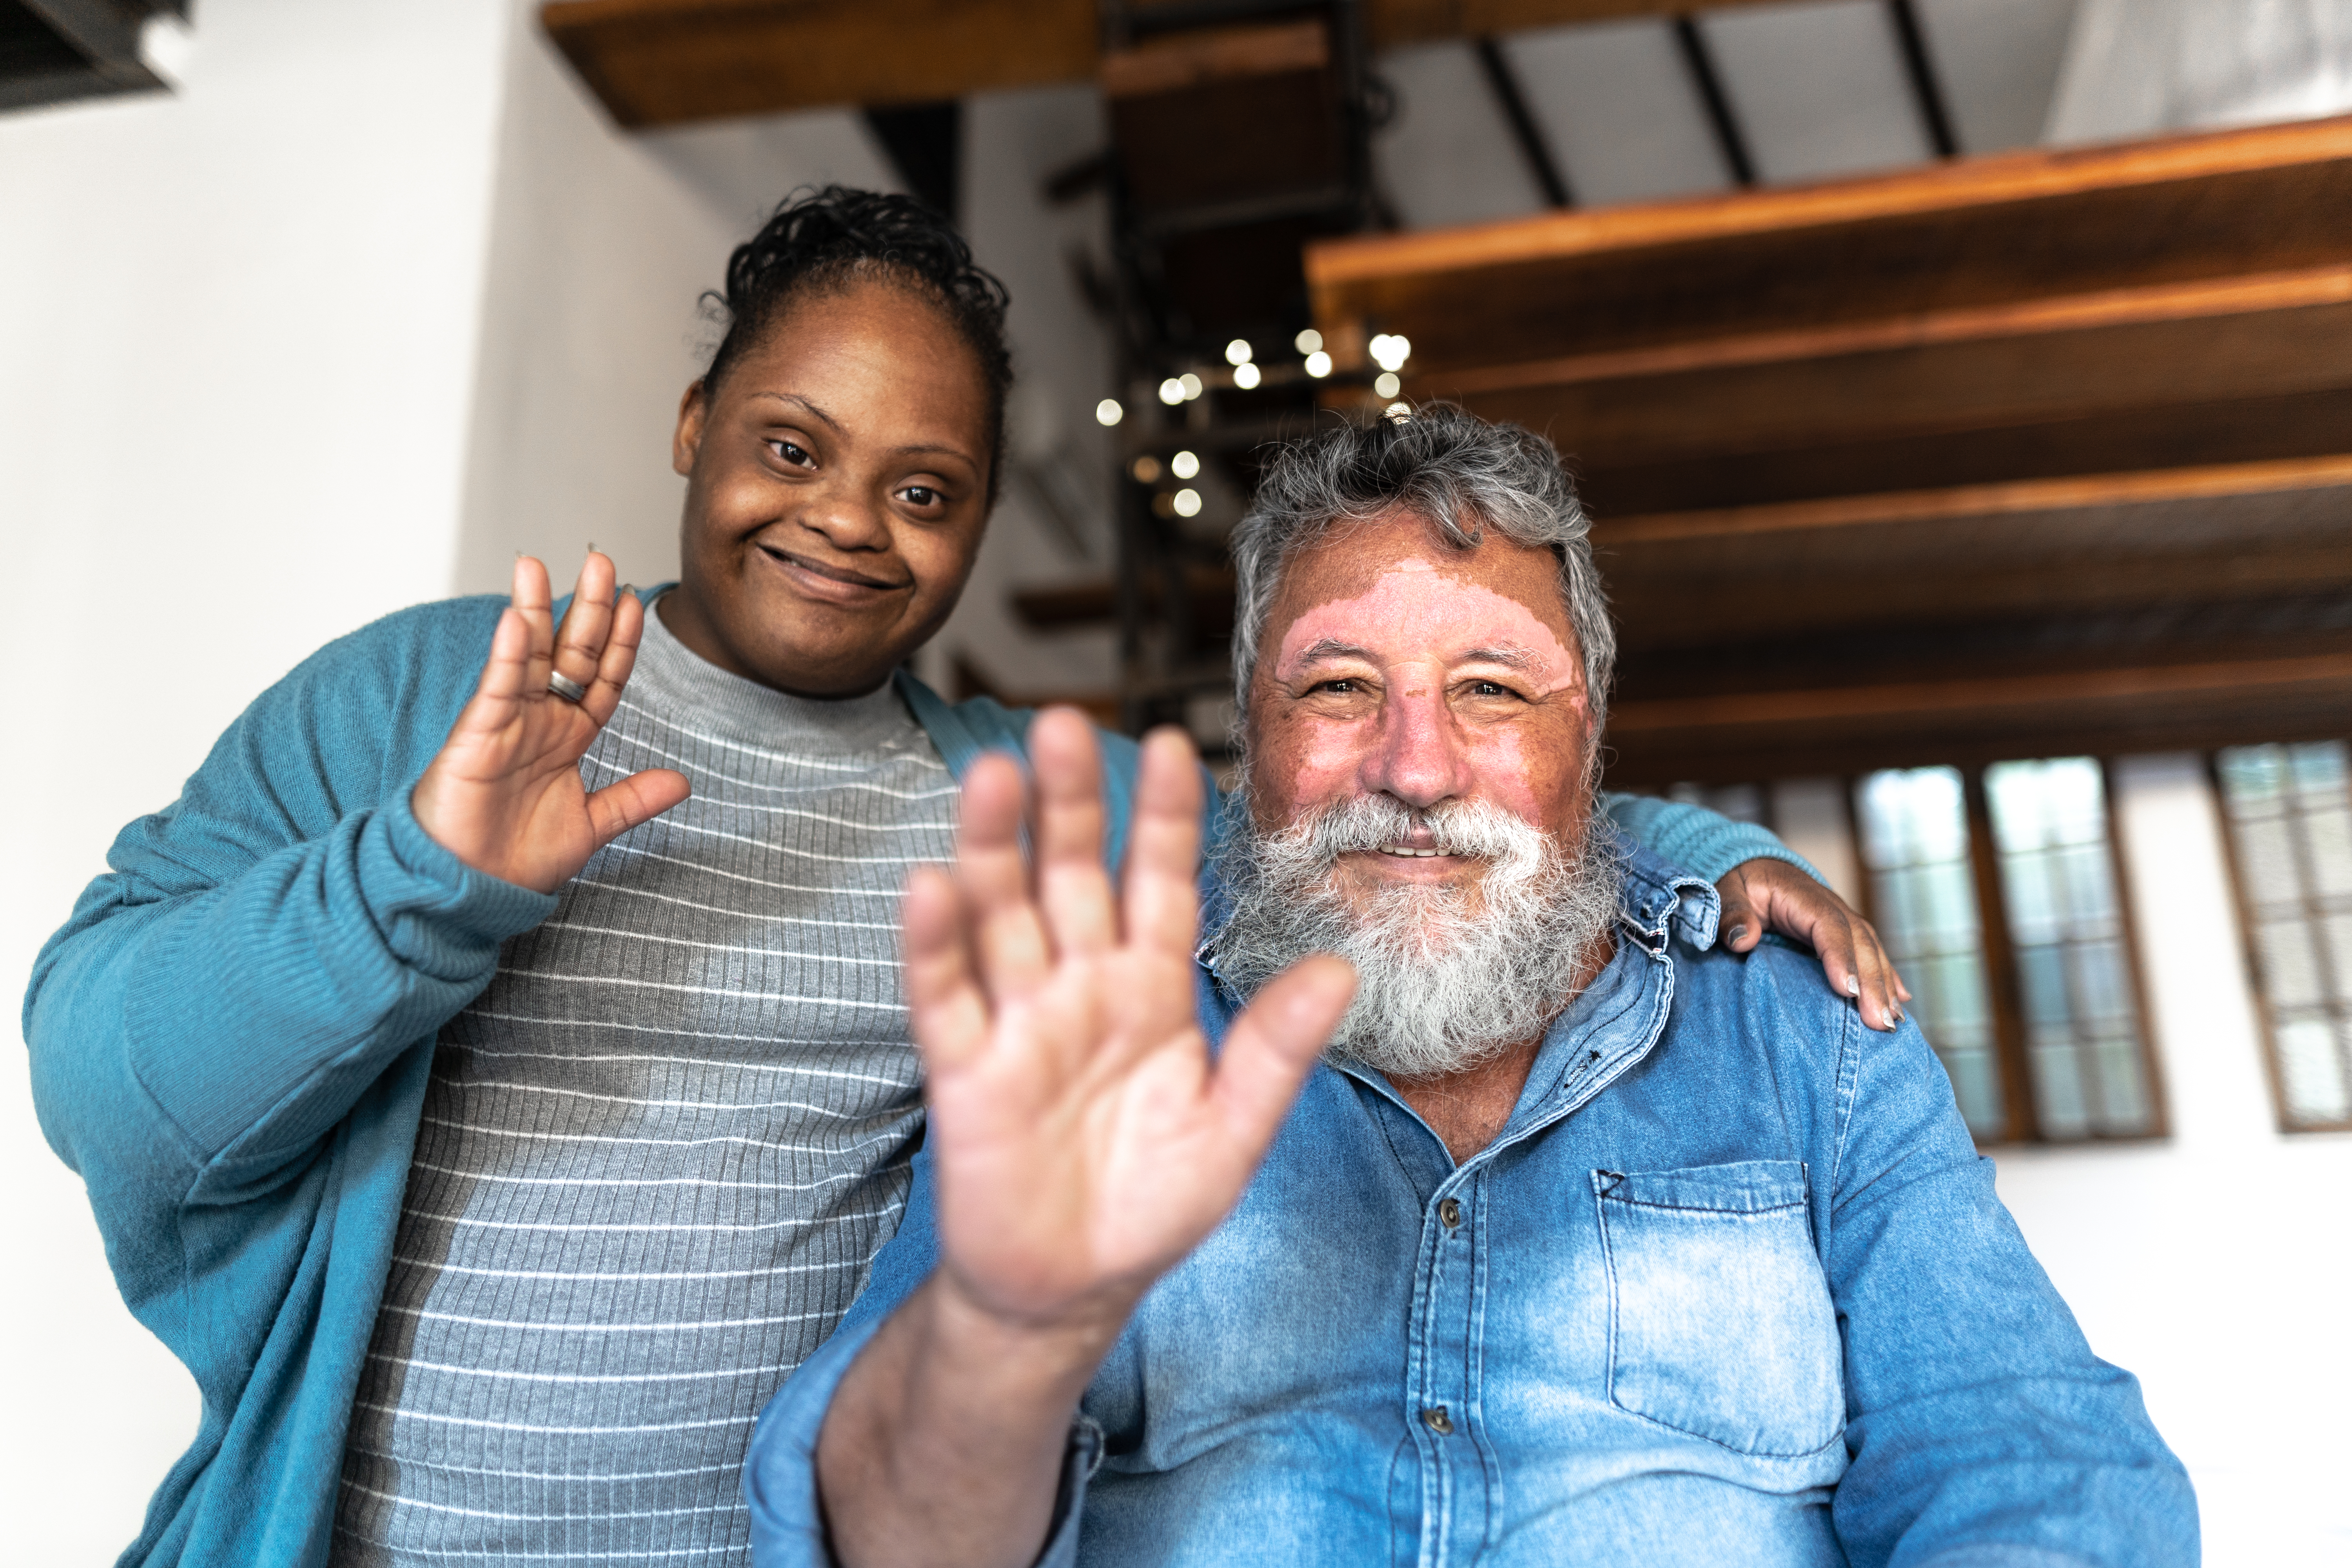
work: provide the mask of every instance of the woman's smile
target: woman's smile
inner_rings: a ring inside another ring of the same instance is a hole
[[[891,581],[759,542],[756,551],[777,568],[786,583],[805,597],[830,604],[862,605],[913,589],[912,579]]]

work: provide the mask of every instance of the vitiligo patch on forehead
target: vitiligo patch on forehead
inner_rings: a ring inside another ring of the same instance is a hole
[[[1361,594],[1327,600],[1305,609],[1286,628],[1273,666],[1277,679],[1293,679],[1310,653],[1335,647],[1359,648],[1377,665],[1431,664],[1451,667],[1475,656],[1501,654],[1545,695],[1577,685],[1578,663],[1558,631],[1521,600],[1465,578],[1450,565],[1413,554],[1389,565]]]

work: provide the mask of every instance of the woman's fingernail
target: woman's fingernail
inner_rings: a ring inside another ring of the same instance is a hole
[[[1743,924],[1735,924],[1730,930],[1728,935],[1729,942],[1737,942],[1745,939],[1748,928]]]
[[[1858,976],[1849,975],[1845,983],[1845,990],[1849,995],[1858,997],[1860,989]]]

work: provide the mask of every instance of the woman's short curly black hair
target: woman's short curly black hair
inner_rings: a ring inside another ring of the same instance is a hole
[[[1013,377],[1004,324],[1010,296],[1000,279],[974,263],[969,245],[948,220],[921,203],[902,195],[831,185],[797,190],[786,198],[756,235],[731,253],[723,294],[706,294],[705,303],[724,317],[727,326],[703,381],[714,392],[727,372],[796,300],[808,293],[830,291],[866,278],[904,287],[940,309],[975,356],[988,394],[989,501],[993,504],[1001,480],[1004,444],[1005,403]]]

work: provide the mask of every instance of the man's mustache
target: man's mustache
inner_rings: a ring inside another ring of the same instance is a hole
[[[1337,802],[1295,822],[1276,837],[1329,863],[1347,853],[1383,852],[1412,845],[1416,836],[1426,836],[1430,843],[1412,847],[1433,854],[1496,860],[1543,853],[1550,839],[1541,827],[1500,805],[1479,800],[1448,800],[1427,808],[1414,808],[1389,795],[1368,795]]]

